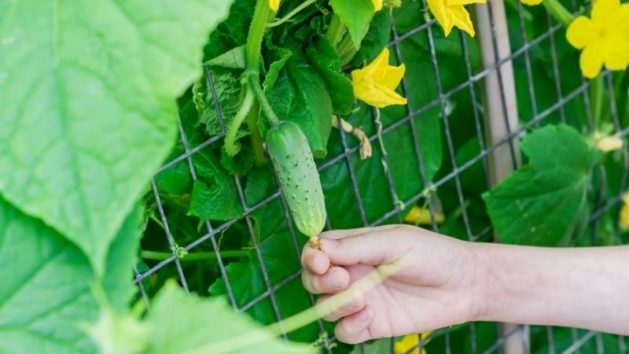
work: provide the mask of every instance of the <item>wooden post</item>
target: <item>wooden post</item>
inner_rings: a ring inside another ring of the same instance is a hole
[[[511,51],[508,34],[506,15],[503,0],[494,0],[481,5],[475,5],[476,24],[481,51],[483,68],[489,71],[483,82],[483,101],[485,112],[485,126],[488,146],[492,146],[504,140],[518,129],[518,121],[517,104],[512,63],[510,59]],[[489,157],[490,184],[495,186],[512,172],[514,166],[520,166],[519,142],[515,138],[510,142],[506,142],[496,148]],[[502,354],[526,354],[530,353],[529,332],[528,326],[522,326],[515,324],[499,324],[499,334],[506,337],[502,347]],[[499,235],[494,236],[499,242]]]

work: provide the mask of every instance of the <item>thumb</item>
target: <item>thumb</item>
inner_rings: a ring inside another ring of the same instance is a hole
[[[345,266],[358,264],[373,265],[379,265],[391,262],[399,258],[404,251],[402,245],[407,243],[400,239],[400,232],[398,227],[394,225],[381,226],[383,227],[356,229],[353,233],[349,230],[345,230],[338,232],[332,231],[321,234],[321,250],[330,258],[330,262],[336,265]]]

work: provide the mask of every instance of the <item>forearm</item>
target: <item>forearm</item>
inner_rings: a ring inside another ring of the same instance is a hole
[[[472,245],[481,266],[480,293],[479,320],[577,327],[629,335],[629,247],[573,248],[542,248],[487,244]]]

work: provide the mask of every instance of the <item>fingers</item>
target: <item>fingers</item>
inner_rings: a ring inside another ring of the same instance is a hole
[[[363,342],[372,338],[369,329],[369,327],[374,316],[373,311],[367,306],[358,312],[345,317],[336,324],[335,333],[336,338],[343,342],[350,344],[355,344]]]
[[[329,258],[326,254],[319,250],[306,245],[302,251],[301,260],[302,266],[308,271],[316,275],[321,275],[325,274],[328,270],[330,266],[330,262]]]
[[[344,268],[338,267],[332,267],[324,275],[317,275],[306,271],[302,272],[302,282],[304,286],[309,292],[314,294],[331,293],[335,293],[346,289],[350,283],[350,275]]]
[[[344,317],[351,315],[360,311],[366,306],[366,299],[363,292],[357,290],[353,295],[351,301],[350,301],[339,308],[330,313],[323,316],[323,319],[327,321],[336,321]],[[317,303],[325,302],[332,296],[330,295],[326,296],[322,296],[318,299]]]
[[[336,230],[328,231],[321,233],[320,238],[325,239],[341,239],[368,233],[375,232],[385,231],[392,228],[396,227],[396,225],[383,225],[385,226],[371,227],[367,227],[351,229],[340,230]]]
[[[395,234],[398,227],[392,225],[382,227],[374,228],[362,233],[345,233],[342,235],[351,235],[346,237],[340,237],[334,232],[327,233],[322,234],[321,245],[321,249],[324,254],[328,256],[331,263],[336,265],[345,266],[358,264],[373,265],[382,265],[397,259],[401,257],[409,248],[406,238],[402,238]]]

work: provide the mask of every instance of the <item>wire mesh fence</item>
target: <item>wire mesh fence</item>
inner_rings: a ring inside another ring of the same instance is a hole
[[[402,90],[406,97],[412,97],[415,91],[430,90],[429,99],[409,102],[397,119],[381,119],[379,110],[371,110],[369,124],[368,137],[376,152],[372,158],[377,160],[378,171],[360,169],[359,143],[341,129],[333,130],[328,157],[319,163],[320,174],[336,174],[349,180],[350,190],[342,192],[355,210],[353,220],[338,222],[332,216],[328,221],[327,228],[370,226],[403,222],[405,209],[411,205],[424,205],[431,215],[428,228],[472,241],[489,241],[493,239],[493,230],[489,223],[477,222],[479,212],[469,189],[469,183],[491,187],[492,156],[500,149],[508,149],[510,169],[519,167],[518,142],[529,130],[544,124],[561,122],[595,129],[591,103],[588,93],[592,84],[573,71],[574,78],[567,86],[560,73],[569,69],[561,66],[560,37],[565,35],[561,25],[542,9],[535,9],[534,15],[518,1],[507,1],[506,6],[511,52],[505,56],[497,56],[491,65],[481,65],[474,40],[461,32],[451,33],[459,42],[450,49],[444,48],[440,27],[429,17],[418,17],[414,26],[400,26],[396,18],[405,15],[393,12],[389,46],[396,60],[410,68],[421,65],[433,74],[425,77],[423,85],[403,79]],[[206,259],[222,278],[225,294],[235,311],[247,313],[263,302],[269,305],[276,322],[290,315],[276,297],[282,289],[300,280],[300,270],[279,276],[269,271],[253,215],[273,203],[280,202],[284,222],[289,234],[292,252],[283,256],[293,258],[298,265],[301,249],[301,236],[294,230],[284,198],[278,188],[254,203],[247,200],[246,181],[237,175],[232,177],[242,210],[242,216],[225,221],[195,220],[196,236],[185,240],[171,230],[168,209],[155,181],[147,198],[154,200],[155,222],[161,226],[169,254],[161,259],[137,266],[135,280],[143,298],[150,307],[151,280],[156,274],[164,272],[176,277],[184,289],[199,292],[207,291],[207,282],[202,280],[203,272],[186,266],[191,259],[181,255],[204,249]],[[624,337],[606,335],[584,330],[517,326],[506,332],[496,323],[471,323],[456,329],[440,329],[427,338],[418,335],[418,347],[409,349],[408,353],[420,353],[426,342],[430,353],[497,353],[503,351],[507,341],[517,337],[523,350],[511,352],[578,353],[626,353],[628,346]],[[603,168],[598,171],[596,204],[590,215],[587,233],[593,246],[600,243],[601,233],[612,234],[615,243],[621,243],[621,231],[607,220],[615,218],[622,194],[626,191],[629,172],[629,154],[625,148],[620,154],[621,170],[610,179]],[[252,261],[259,270],[262,292],[251,294],[245,301],[237,298],[227,267],[234,260],[221,251],[228,241],[222,235],[233,227],[248,235]],[[214,103],[223,133],[193,144],[184,128],[185,122],[180,120],[178,155],[163,165],[157,175],[177,171],[196,181],[199,173],[193,162],[194,157],[222,140],[225,130],[220,102]],[[512,127],[507,120],[505,136],[494,142],[487,136],[488,105],[498,103],[502,110],[510,109],[506,94],[510,87],[517,95],[519,127]],[[381,173],[383,183],[369,186],[389,195],[391,203],[375,213],[365,208],[364,180]],[[403,165],[389,161],[387,150],[391,141],[387,137],[404,130],[409,140]],[[618,110],[613,94],[608,94],[608,107],[614,132],[626,142],[629,128]],[[427,115],[436,117],[441,144],[436,149],[424,142],[426,125],[423,120]],[[416,181],[402,181],[413,185],[413,193],[400,194],[400,179],[396,177],[396,167],[413,170]],[[500,97],[486,97],[483,86],[491,75],[496,75],[500,86]],[[494,48],[497,44],[495,17],[505,15],[493,13],[490,6],[488,25]],[[407,57],[405,46],[418,45],[426,50],[423,58]],[[545,28],[527,28],[526,17],[545,16]],[[323,338],[319,344],[325,353],[335,353],[334,338]],[[458,220],[456,227],[442,227],[438,214],[445,214]],[[611,73],[603,73],[604,89],[610,93],[614,90]],[[453,102],[460,97],[469,102],[468,111],[458,112]],[[441,165],[436,168],[425,158],[431,154],[443,154]],[[506,80],[500,72],[505,65],[513,66],[514,81]],[[459,62],[439,56],[448,50],[460,52]],[[214,93],[212,73],[206,67],[205,74],[208,88]],[[456,79],[444,78],[455,65],[458,71]],[[390,339],[387,350],[394,353],[395,339]],[[311,306],[316,298],[302,291]],[[316,325],[321,333],[326,325],[320,320]],[[612,196],[603,192],[611,189],[617,192]],[[573,1],[573,10],[577,12],[579,4]],[[197,286],[189,287],[192,278]],[[463,133],[456,127],[465,126]],[[361,346],[358,353],[368,350]],[[462,154],[463,146],[468,153]]]

